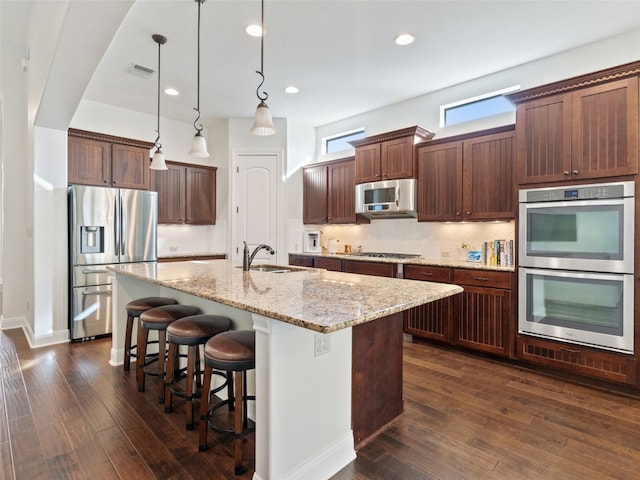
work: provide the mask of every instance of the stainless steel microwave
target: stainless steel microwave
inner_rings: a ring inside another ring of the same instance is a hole
[[[355,194],[356,214],[360,214],[369,218],[411,218],[417,216],[416,205],[416,179],[399,179],[359,184],[355,186]]]

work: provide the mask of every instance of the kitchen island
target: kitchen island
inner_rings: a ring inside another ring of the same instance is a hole
[[[124,307],[131,299],[153,295],[172,296],[181,303],[199,306],[204,313],[225,315],[231,318],[235,329],[256,329],[256,355],[255,392],[257,398],[255,412],[249,412],[256,420],[256,442],[255,479],[321,479],[330,477],[355,458],[355,449],[402,412],[402,311],[462,292],[462,288],[452,285],[349,274],[316,269],[296,269],[282,273],[254,271],[244,272],[227,260],[115,266],[113,340],[111,364],[122,364],[123,348]]]

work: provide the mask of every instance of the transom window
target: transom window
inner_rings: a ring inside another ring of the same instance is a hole
[[[506,94],[520,89],[519,85],[489,93],[440,106],[440,127],[450,126],[474,120],[504,113],[514,112],[516,107],[505,97]]]
[[[341,134],[323,138],[322,145],[323,154],[332,154],[352,149],[354,148],[347,142],[364,138],[364,128],[359,129],[341,133]]]

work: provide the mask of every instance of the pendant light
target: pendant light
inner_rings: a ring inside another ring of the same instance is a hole
[[[161,66],[160,62],[161,58],[160,54],[161,46],[167,42],[167,38],[159,34],[153,34],[152,38],[158,45],[158,77],[157,100],[157,137],[154,143],[156,150],[151,161],[150,169],[155,170],[167,170],[167,168],[164,155],[161,150],[160,137],[160,91],[161,85],[160,80]]]
[[[209,157],[209,154],[207,150],[206,140],[202,133],[203,128],[202,124],[198,124],[200,117],[200,22],[200,15],[201,5],[207,0],[195,0],[198,4],[197,38],[197,105],[194,109],[197,113],[196,119],[194,121],[194,127],[196,131],[189,154],[194,157]]]
[[[265,34],[264,25],[264,0],[261,0],[262,11],[261,16],[261,26],[262,30],[261,39],[261,67],[260,71],[256,71],[262,79],[256,90],[256,94],[260,102],[256,110],[253,127],[252,125],[250,132],[255,135],[264,136],[272,135],[276,133],[276,130],[273,124],[272,117],[269,108],[266,103],[268,97],[268,93],[264,91],[261,96],[260,89],[264,82],[264,38]]]

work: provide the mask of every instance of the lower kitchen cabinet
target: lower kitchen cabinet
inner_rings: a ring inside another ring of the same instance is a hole
[[[192,256],[165,257],[159,257],[157,261],[160,263],[179,262],[184,261],[197,261],[195,260],[202,261],[211,260],[226,259],[226,255],[194,255]]]
[[[395,278],[397,275],[398,265],[394,263],[372,262],[353,260],[345,260],[343,262],[343,271],[347,273],[352,273]]]
[[[342,259],[335,257],[314,256],[290,254],[289,257],[289,265],[298,266],[320,268],[333,271],[343,271]]]
[[[513,298],[514,292],[514,273],[472,269],[464,269],[415,265],[405,265],[405,278],[458,284],[463,287],[464,293],[409,310],[405,314],[405,332],[420,337],[438,340],[472,349],[507,357],[513,357],[515,315]]]
[[[519,335],[517,341],[517,356],[524,361],[535,364],[549,367],[593,378],[603,379],[614,382],[626,384],[635,385],[637,380],[637,361],[633,356],[592,349],[582,346],[552,341],[523,335]]]

